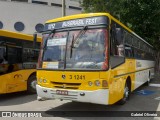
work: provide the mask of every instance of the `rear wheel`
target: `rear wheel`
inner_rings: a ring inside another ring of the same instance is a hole
[[[36,88],[37,80],[35,75],[31,75],[33,76],[29,77],[27,84],[27,91],[30,93],[36,93]]]
[[[127,83],[125,85],[123,97],[118,103],[118,104],[122,105],[126,103],[129,98],[130,93],[129,86]]]
[[[149,86],[151,78],[150,73],[149,71],[149,74],[147,82],[144,84],[147,86]]]

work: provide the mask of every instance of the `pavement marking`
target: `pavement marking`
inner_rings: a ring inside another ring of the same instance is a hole
[[[159,100],[160,100],[160,97],[158,97],[154,99]]]
[[[133,92],[138,95],[145,95],[143,96],[154,94],[155,92],[156,91],[146,90],[141,90]]]
[[[158,117],[154,117],[154,120],[160,120],[160,116],[156,116]],[[159,112],[160,110],[160,102],[159,104],[156,111]],[[160,97],[159,96],[159,98],[160,98]],[[158,113],[157,112],[157,114],[158,114]]]
[[[160,87],[160,84],[149,84],[149,86]]]

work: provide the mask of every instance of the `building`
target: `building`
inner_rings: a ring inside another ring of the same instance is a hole
[[[45,21],[62,16],[62,0],[0,0],[0,29],[1,29],[25,33],[28,34],[32,34],[37,31],[41,31],[43,29]],[[66,2],[66,15],[69,15],[81,13],[81,8],[79,2],[79,0],[65,0]]]

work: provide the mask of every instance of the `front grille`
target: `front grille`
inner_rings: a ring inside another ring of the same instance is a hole
[[[58,88],[69,89],[78,89],[81,84],[82,83],[70,83],[56,82],[50,82],[52,83],[54,88]]]

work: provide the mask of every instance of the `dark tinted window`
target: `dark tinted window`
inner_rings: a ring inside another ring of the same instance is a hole
[[[139,39],[137,37],[133,37],[133,46],[137,48],[139,48]]]
[[[6,51],[5,47],[1,47],[0,45],[0,63],[4,62],[5,61]]]
[[[82,10],[82,8],[77,7],[73,6],[69,6],[69,8],[77,10]]]
[[[9,47],[8,45],[7,49],[8,53],[8,63],[11,64],[22,63],[22,48],[13,47]]]
[[[28,0],[10,0],[13,1],[24,2],[28,2]]]
[[[111,54],[113,55],[124,56],[124,46],[123,43],[124,45],[123,39],[124,41],[124,33],[122,28],[117,24],[113,22],[112,26],[111,35]]]
[[[125,45],[125,56],[131,58],[135,57],[133,55],[133,50],[131,46],[129,46]]]
[[[132,35],[127,32],[125,32],[125,44],[127,44],[131,46],[133,43],[132,44],[133,39]]]
[[[47,5],[49,3],[45,2],[32,0],[32,3],[42,4]]]
[[[124,57],[124,32],[123,28],[119,26],[119,25],[112,21],[111,36],[111,57],[110,55],[111,68],[114,68],[122,64],[122,62],[123,64],[125,60]]]
[[[53,6],[62,7],[62,4],[52,3],[50,4]]]
[[[32,49],[28,48],[24,48],[23,51],[23,62],[37,62],[38,60],[38,58],[39,50]]]
[[[23,41],[23,62],[37,62],[38,61],[38,57],[40,45],[40,43],[36,43],[36,44],[35,48],[37,49],[33,49],[33,42],[31,41]]]

